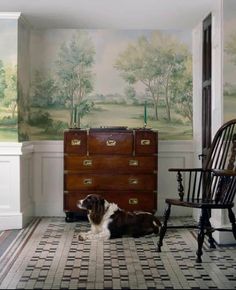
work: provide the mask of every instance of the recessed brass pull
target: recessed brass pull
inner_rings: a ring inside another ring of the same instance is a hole
[[[129,160],[129,165],[132,166],[138,166],[138,160]]]
[[[108,139],[106,142],[106,145],[109,146],[115,146],[116,144],[116,140],[112,139]]]
[[[138,204],[138,198],[131,198],[130,197],[129,202],[130,205],[134,205]]]
[[[142,139],[141,141],[141,145],[145,146],[150,145],[150,140],[148,139]]]
[[[87,159],[83,161],[83,165],[86,166],[92,166],[92,160]]]
[[[138,184],[138,179],[136,178],[130,178],[129,180],[129,184]]]
[[[90,178],[86,178],[88,179],[84,179],[83,182],[85,185],[91,185],[92,183],[92,179]]]
[[[71,141],[71,145],[74,146],[80,146],[81,144],[81,140],[79,139],[72,139]]]

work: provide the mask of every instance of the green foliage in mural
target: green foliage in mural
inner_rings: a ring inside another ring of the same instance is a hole
[[[11,113],[11,117],[14,118],[16,113],[17,105],[17,75],[16,70],[17,72],[16,66],[10,66],[10,65],[6,67],[6,85],[5,94],[3,102],[3,106],[4,105],[10,109]]]
[[[38,70],[37,69],[34,75],[34,79],[33,81],[32,88],[34,93],[32,97],[32,105],[40,108],[47,107],[54,105],[57,103],[56,96],[57,91],[57,87],[54,80],[49,76],[51,75],[46,75]]]
[[[140,83],[145,86],[147,98],[149,95],[154,107],[155,119],[159,121],[158,110],[160,99],[164,99],[166,111],[166,119],[171,122],[171,108],[174,103],[182,103],[181,93],[185,94],[184,98],[187,99],[186,104],[191,104],[192,99],[189,95],[189,92],[192,88],[191,82],[187,81],[185,83],[182,87],[177,84],[187,76],[188,81],[192,76],[187,67],[187,60],[190,59],[190,54],[185,46],[176,39],[158,32],[154,32],[149,40],[143,36],[138,39],[137,42],[131,44],[120,54],[115,66],[121,73],[121,75],[126,82],[130,85]],[[186,118],[186,112],[182,114]],[[185,92],[187,88],[188,93]]]
[[[236,64],[236,33],[235,33],[233,34],[232,34],[230,38],[227,42],[225,48],[225,52],[231,57],[231,61],[235,64]]]
[[[4,95],[4,93],[6,86],[5,71],[5,69],[2,61],[0,59],[0,99],[3,99]]]
[[[69,43],[64,43],[60,48],[58,59],[56,62],[57,66],[57,70],[58,80],[60,84],[61,96],[65,97],[64,98],[64,104],[71,109],[70,119],[70,124],[72,124],[72,114],[74,105],[79,105],[82,101],[93,89],[93,75],[91,69],[94,62],[94,58],[95,50],[92,42],[87,33],[83,31],[79,31],[73,37]]]
[[[5,140],[17,140],[17,130],[16,132],[17,124],[17,96],[16,73],[16,66],[10,65],[11,64],[5,65],[1,59],[0,62],[0,139]]]
[[[172,100],[175,105],[174,107],[176,112],[183,116],[185,118],[192,124],[193,122],[193,118],[192,97],[192,62],[190,57],[188,57],[184,63],[184,66],[177,73],[173,75],[171,89]]]
[[[105,42],[103,38],[98,41],[97,34],[93,32],[77,30],[70,39],[63,43],[58,44],[50,64],[40,70],[36,67],[31,86],[30,107],[30,113],[26,121],[30,128],[30,139],[62,139],[64,129],[75,124],[80,127],[117,126],[139,127],[143,125],[143,104],[147,100],[148,118],[148,126],[159,130],[161,139],[192,139],[192,78],[191,55],[186,46],[178,39],[168,34],[156,31],[145,33],[140,32],[140,37],[133,38],[133,32],[124,32],[124,39],[121,33],[116,41],[116,33],[110,32],[104,34],[98,31],[98,35],[109,35]],[[117,40],[117,51],[109,50],[113,47]],[[76,107],[76,122],[72,115]]]
[[[223,87],[224,91],[224,120],[226,121],[235,118],[236,95],[236,87],[235,78],[231,76],[235,76],[235,74],[236,68],[235,70],[236,62],[236,33],[235,28],[227,39],[226,38],[225,51],[226,54],[229,58],[229,60],[225,61],[224,65],[229,72],[230,72],[230,77],[226,74],[224,77],[225,82]]]

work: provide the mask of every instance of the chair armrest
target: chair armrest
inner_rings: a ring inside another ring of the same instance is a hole
[[[216,170],[212,169],[212,172],[217,176],[236,176],[236,171],[230,170]]]
[[[168,171],[173,172],[179,172],[177,171],[186,172],[200,172],[205,171],[201,168],[169,168]]]

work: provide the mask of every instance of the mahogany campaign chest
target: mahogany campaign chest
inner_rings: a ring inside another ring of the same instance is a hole
[[[155,212],[157,208],[157,175],[158,161],[157,157],[158,147],[158,132],[148,129],[128,129],[125,127],[113,128],[95,128],[87,130],[79,129],[70,129],[64,132],[64,210],[66,214],[66,221],[73,221],[78,217],[87,214],[82,210],[78,209],[77,205],[77,201],[84,198],[89,194],[101,194],[107,201],[117,203],[120,208],[130,211],[142,210],[151,212]]]

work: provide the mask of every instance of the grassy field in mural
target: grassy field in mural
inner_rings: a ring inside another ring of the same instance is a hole
[[[95,109],[86,115],[81,121],[81,127],[86,128],[106,126],[126,126],[130,128],[138,128],[143,127],[143,118],[144,110],[143,106],[112,104],[103,104],[96,104]],[[159,131],[159,138],[163,140],[187,140],[192,139],[192,129],[190,123],[185,122],[180,114],[172,113],[172,121],[168,122],[164,119],[165,113],[164,108],[160,108],[159,111],[160,120],[156,121],[153,117],[154,113],[152,108],[148,106],[147,113],[147,127],[155,129]],[[44,140],[48,139],[55,140],[63,138],[63,134],[47,134],[44,127],[39,127],[31,126],[31,138],[35,140]],[[60,121],[68,123],[69,128],[69,111],[65,109],[48,109],[46,110],[54,121]]]
[[[1,106],[0,109],[0,140],[9,141],[16,141],[18,140],[17,127],[16,123],[17,119],[16,116],[13,120],[11,117],[11,112],[5,107]]]

